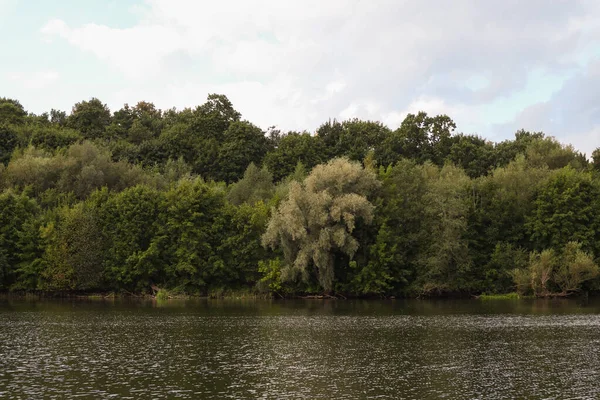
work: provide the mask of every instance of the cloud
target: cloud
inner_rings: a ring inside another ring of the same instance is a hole
[[[496,129],[513,131],[519,128],[530,130],[541,130],[548,134],[564,140],[590,155],[595,148],[600,147],[600,57],[598,60],[589,64],[585,69],[565,82],[564,86],[547,101],[537,103],[526,108],[517,115],[514,121],[496,127]]]
[[[17,3],[17,0],[0,0],[0,24],[1,24],[12,14]]]
[[[493,104],[526,90],[533,69],[555,77],[578,73],[600,36],[600,7],[593,1],[548,2],[543,0],[490,2],[460,0],[450,3],[440,0],[420,1],[380,0],[376,2],[331,0],[325,2],[310,0],[299,2],[225,0],[208,4],[189,0],[148,0],[143,7],[137,7],[138,23],[125,29],[95,24],[75,26],[61,20],[50,21],[40,30],[46,39],[64,41],[104,63],[127,79],[130,84],[118,93],[106,93],[110,101],[134,102],[147,96],[160,107],[183,106],[202,103],[208,92],[226,93],[245,117],[265,127],[276,123],[284,129],[314,129],[329,118],[357,117],[375,119],[397,126],[405,114],[422,108],[431,113],[446,112],[468,131],[497,134],[482,116],[482,110],[494,114]]]
[[[54,71],[37,71],[37,72],[26,74],[28,73],[16,73],[12,74],[11,78],[14,82],[18,82],[23,88],[30,90],[37,90],[46,88],[56,82],[59,78],[58,72]]]

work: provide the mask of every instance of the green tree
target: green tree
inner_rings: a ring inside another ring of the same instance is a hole
[[[152,247],[159,249],[164,253],[165,277],[165,284],[171,287],[177,287],[186,291],[205,290],[209,287],[225,283],[231,278],[235,263],[227,265],[223,260],[217,249],[226,236],[226,227],[231,221],[224,217],[226,201],[224,186],[204,183],[200,178],[191,180],[182,180],[165,194],[162,206],[163,211],[163,221]]]
[[[574,242],[568,242],[565,246],[560,260],[561,266],[555,271],[554,280],[563,294],[568,294],[574,292],[579,291],[584,283],[596,278],[600,275],[600,271],[590,254],[584,252],[580,243]]]
[[[247,167],[252,163],[259,165],[268,150],[268,141],[261,129],[245,121],[241,122],[233,122],[226,130],[223,135],[223,141],[219,149],[216,167],[217,168],[210,176],[216,180],[230,183],[238,181],[242,176]]]
[[[427,191],[424,196],[425,216],[423,227],[429,234],[427,247],[420,254],[420,267],[417,279],[418,288],[424,293],[440,293],[472,290],[469,279],[472,263],[468,248],[467,231],[471,197],[471,181],[462,170],[450,164],[445,165],[441,170],[431,164],[425,165],[424,172],[427,178]]]
[[[16,131],[13,127],[6,125],[0,125],[0,164],[6,165],[10,159],[13,152],[18,142]]]
[[[102,230],[104,237],[108,240],[104,265],[106,277],[112,288],[144,292],[149,291],[152,285],[162,281],[161,270],[163,263],[159,249],[152,245],[156,233],[163,224],[161,220],[161,206],[163,195],[156,190],[146,186],[139,185],[112,195],[102,204],[99,210],[99,219],[102,223]]]
[[[417,114],[408,114],[398,129],[385,136],[377,144],[375,148],[375,156],[380,165],[387,166],[395,164],[403,157],[415,160],[419,163],[430,161],[439,166],[443,165],[452,145],[452,135],[456,127],[454,121],[444,114],[433,117],[428,116],[424,111]]]
[[[352,119],[340,123],[334,120],[324,124],[317,130],[317,136],[324,144],[331,158],[336,157],[346,157],[355,161],[361,161],[366,157],[369,152],[374,150],[384,139],[390,132],[389,128],[378,122],[370,121],[364,121],[357,119]]]
[[[24,123],[27,113],[24,109],[20,102],[17,100],[2,97],[0,100],[0,125],[9,124],[14,124],[16,125]]]
[[[585,155],[576,151],[572,145],[563,145],[550,136],[545,138],[538,138],[531,141],[526,148],[525,153],[528,164],[534,167],[546,167],[550,169],[559,169],[568,165],[578,170],[582,170],[588,166],[588,162]]]
[[[244,203],[252,205],[259,201],[267,202],[273,196],[274,192],[273,177],[269,170],[265,168],[260,169],[252,162],[246,170],[243,178],[236,183],[231,185],[228,195],[228,200],[235,205],[240,205]]]
[[[417,268],[417,260],[419,253],[422,249],[428,234],[421,226],[425,218],[424,197],[427,189],[425,177],[422,168],[413,161],[403,160],[393,167],[381,168],[379,176],[382,184],[377,196],[375,213],[376,241],[370,248],[368,264],[360,270],[354,278],[355,290],[363,294],[400,293],[407,290],[409,284],[414,280]]]
[[[449,149],[449,154],[445,159],[462,168],[469,177],[474,178],[481,176],[487,175],[494,166],[495,162],[494,157],[494,147],[491,143],[478,136],[472,135],[461,135],[453,136],[452,144]]]
[[[241,114],[233,108],[232,104],[226,96],[215,94],[210,94],[206,103],[198,107],[194,110],[190,125],[191,132],[194,136],[194,147],[196,150],[195,159],[193,163],[193,171],[207,179],[215,179],[221,172],[219,167],[222,159],[219,158],[221,145],[225,140],[225,132],[233,122],[240,122]],[[241,174],[247,165],[244,165],[240,173]],[[234,137],[236,132],[231,132]]]
[[[67,119],[67,115],[65,111],[58,110],[54,109],[51,109],[49,117],[49,120],[51,124],[61,127],[65,127]]]
[[[533,203],[534,207],[526,225],[531,235],[531,239],[535,248],[539,250],[551,248],[559,249],[565,246],[570,241],[580,242],[586,251],[600,252],[600,249],[597,244],[600,240],[600,201],[600,188],[597,181],[593,180],[592,175],[587,172],[580,172],[568,167],[557,171],[552,176],[539,190]]]
[[[90,139],[99,138],[104,136],[106,128],[111,124],[111,114],[108,106],[95,97],[90,100],[76,103],[66,121],[67,126],[80,132],[85,138]]]
[[[9,190],[0,193],[0,288],[7,289],[15,282],[16,275],[16,271],[21,260],[21,249],[19,245],[20,239],[25,229],[26,224],[33,218],[38,211],[37,203],[25,194],[18,194]]]
[[[309,170],[315,166],[327,160],[327,152],[323,140],[320,136],[313,136],[308,133],[289,132],[288,134],[278,139],[276,143],[276,147],[268,152],[265,157],[263,163],[274,175],[275,181],[279,181],[292,174],[298,162],[300,162]]]
[[[370,223],[373,217],[373,206],[367,197],[378,185],[375,173],[362,168],[360,164],[343,159],[334,159],[326,164],[315,167],[302,184],[291,182],[288,197],[273,214],[263,237],[263,244],[274,249],[279,248],[283,250],[286,265],[282,273],[282,279],[292,279],[301,274],[304,281],[308,281],[314,267],[319,284],[327,293],[334,288],[336,254],[352,257],[360,245],[352,235],[358,219]]]

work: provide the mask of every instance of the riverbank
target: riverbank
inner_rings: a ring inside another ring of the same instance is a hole
[[[216,290],[203,294],[184,294],[164,289],[160,289],[153,293],[111,292],[70,292],[66,291],[54,292],[0,292],[0,298],[50,299],[56,298],[100,300],[105,299],[140,299],[164,301],[172,299],[182,300],[197,299],[229,299],[266,300],[271,299],[290,300],[294,299],[317,300],[384,300],[407,299],[430,299],[434,300],[453,299],[469,299],[485,301],[496,300],[516,300],[554,298],[575,298],[600,297],[600,292],[589,292],[571,293],[567,295],[560,293],[553,294],[551,293],[544,296],[524,295],[513,292],[502,294],[485,294],[474,295],[463,293],[459,293],[439,295],[415,296],[383,296],[356,296],[340,294],[290,294],[282,295],[278,293],[265,293],[247,289],[239,290],[226,289]]]

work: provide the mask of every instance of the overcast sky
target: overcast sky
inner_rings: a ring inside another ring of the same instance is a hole
[[[459,132],[475,133],[494,141],[512,137],[517,129],[541,130],[590,154],[600,143],[600,1],[567,0],[488,1],[312,0],[293,1],[99,0],[0,0],[0,95],[19,99],[29,111],[39,113],[54,108],[69,110],[75,102],[97,96],[114,110],[141,100],[151,101],[161,108],[195,106],[204,102],[208,93],[225,93],[245,118],[264,128],[275,125],[283,130],[313,130],[330,118],[344,119],[353,117],[380,120],[395,129],[408,112],[446,113],[457,122]]]

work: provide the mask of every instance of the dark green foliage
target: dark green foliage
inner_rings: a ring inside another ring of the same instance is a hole
[[[272,197],[275,188],[273,184],[273,177],[269,170],[265,168],[259,170],[252,162],[245,171],[243,179],[232,185],[228,194],[228,198],[231,203],[235,205],[240,205],[244,203],[252,205],[259,201],[268,202]]]
[[[218,181],[224,181],[228,183],[235,182],[241,178],[246,169],[251,163],[260,164],[268,149],[268,142],[263,131],[259,128],[245,121],[241,122],[234,122],[227,128],[223,134],[223,140],[220,146],[217,157],[216,170],[212,173],[210,177]]]
[[[73,107],[72,112],[68,117],[66,121],[67,126],[80,132],[85,138],[90,139],[101,137],[104,135],[106,129],[109,125],[111,121],[111,116],[110,111],[106,105],[96,98],[92,98],[91,100],[78,103]]]
[[[109,197],[100,207],[98,214],[99,218],[102,223],[102,235],[108,243],[108,249],[105,253],[104,265],[106,278],[110,286],[114,288],[145,292],[150,290],[152,284],[156,284],[161,281],[160,270],[161,262],[156,244],[153,241],[159,228],[165,226],[161,218],[160,208],[164,194],[146,186],[140,185],[125,190]]]
[[[422,170],[413,161],[403,160],[393,167],[381,168],[379,179],[383,182],[378,195],[376,206],[375,222],[377,226],[376,242],[370,247],[370,255],[368,265],[360,271],[354,279],[357,286],[365,293],[381,293],[392,292],[396,293],[406,291],[409,284],[414,278],[417,270],[417,255],[424,244],[425,234],[421,228],[425,215],[424,198],[426,190],[426,181]]]
[[[185,289],[198,288],[203,289],[217,281],[226,280],[229,273],[228,268],[234,268],[234,265],[225,265],[216,249],[224,236],[222,229],[226,222],[223,216],[225,204],[225,191],[223,187],[205,183],[200,179],[193,180],[183,180],[165,194],[163,206],[164,218],[157,236],[152,246],[158,249],[164,249],[165,261],[165,273],[166,283],[172,287],[181,287]]]
[[[0,164],[7,164],[11,157],[13,151],[17,145],[17,135],[14,127],[7,125],[0,125]]]
[[[416,115],[412,114],[408,115],[397,130],[381,137],[375,146],[375,155],[380,165],[387,166],[392,165],[404,157],[422,163],[426,161],[430,161],[439,166],[443,165],[450,151],[453,141],[451,136],[456,128],[455,122],[445,115],[439,115],[435,117],[430,117],[425,112],[421,112]]]
[[[267,153],[264,159],[263,163],[273,174],[275,180],[279,181],[293,173],[296,166],[300,161],[306,168],[310,169],[328,159],[324,140],[319,136],[313,136],[307,133],[301,133],[291,132],[277,140],[275,148]]]
[[[477,136],[469,135],[458,135],[452,138],[452,144],[449,149],[449,153],[445,159],[450,161],[464,170],[466,174],[473,178],[486,175],[493,169],[495,165],[493,144]]]
[[[16,125],[24,123],[27,113],[21,104],[18,100],[10,99],[2,97],[0,100],[0,125],[10,124],[14,124]]]
[[[6,289],[15,283],[16,272],[24,254],[22,239],[25,235],[25,231],[29,229],[28,224],[38,211],[38,207],[35,201],[31,199],[25,194],[18,194],[10,190],[0,193],[0,288]]]
[[[383,139],[389,135],[390,130],[379,122],[363,121],[356,119],[340,122],[334,121],[321,126],[317,131],[317,135],[323,142],[327,148],[329,157],[347,157],[352,160],[361,161],[366,157],[369,152],[374,150],[376,146],[380,145]]]
[[[195,108],[161,110],[145,100],[112,112],[96,98],[76,104],[70,114],[55,110],[37,115],[27,113],[19,101],[0,98],[0,290],[48,291],[99,291],[206,294],[234,289],[271,291],[279,294],[322,293],[363,296],[505,293],[515,290],[540,296],[563,295],[600,288],[595,258],[600,254],[600,151],[594,151],[592,164],[579,151],[539,132],[518,131],[513,139],[494,144],[478,136],[458,133],[454,122],[447,115],[409,114],[395,131],[376,121],[330,121],[320,126],[315,134],[291,132],[283,134],[274,126],[264,130],[244,120],[225,95],[210,94],[205,103]]]
[[[568,166],[554,173],[547,183],[540,188],[535,199],[533,212],[529,218],[527,224],[534,247],[539,250],[547,248],[561,248],[571,241],[576,241],[582,244],[585,250],[600,254],[600,248],[598,244],[600,240],[600,187],[589,173],[576,171]]]
[[[30,145],[40,149],[53,151],[61,148],[65,148],[82,140],[83,138],[81,134],[77,131],[69,128],[64,128],[54,125],[39,125],[29,124],[18,128],[19,146],[22,147],[26,147]]]

